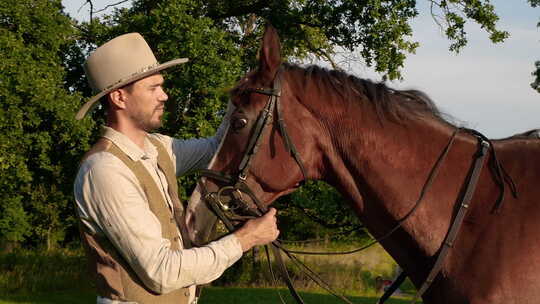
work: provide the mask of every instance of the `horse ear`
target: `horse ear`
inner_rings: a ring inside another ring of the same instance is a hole
[[[261,50],[259,60],[259,69],[265,79],[266,80],[271,81],[274,77],[277,70],[281,64],[281,48],[278,34],[276,29],[271,25],[267,23],[263,37]]]

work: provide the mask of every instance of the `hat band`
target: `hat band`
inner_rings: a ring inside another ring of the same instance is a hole
[[[158,62],[155,63],[146,67],[144,67],[138,70],[130,75],[119,80],[108,86],[101,91],[107,91],[115,87],[119,84],[128,80],[139,74],[140,74],[144,73],[150,70],[155,68],[161,64]]]

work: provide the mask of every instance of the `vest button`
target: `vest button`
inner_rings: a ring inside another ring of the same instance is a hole
[[[174,218],[171,217],[170,220],[171,223],[174,223],[175,222]]]
[[[189,297],[190,293],[189,290],[186,290],[184,294],[186,297]]]

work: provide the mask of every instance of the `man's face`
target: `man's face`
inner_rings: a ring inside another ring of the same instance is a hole
[[[162,123],[161,119],[164,112],[164,104],[168,97],[162,87],[164,80],[161,74],[154,74],[133,83],[130,90],[125,89],[128,99],[126,106],[127,113],[133,122],[141,129],[147,132],[149,132],[157,128],[161,127]]]

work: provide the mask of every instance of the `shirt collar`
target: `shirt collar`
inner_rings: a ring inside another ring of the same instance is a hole
[[[157,159],[157,150],[153,144],[148,140],[148,134],[145,140],[144,144],[145,146],[143,150],[128,137],[122,133],[112,128],[103,125],[102,130],[102,137],[106,138],[113,142],[118,148],[134,161],[138,161],[142,159]]]

